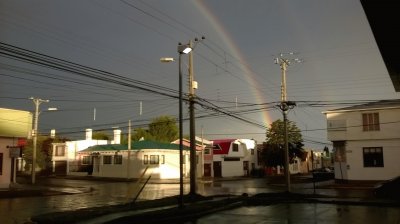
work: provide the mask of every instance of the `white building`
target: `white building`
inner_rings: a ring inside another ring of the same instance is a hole
[[[146,174],[156,179],[176,179],[180,177],[179,172],[179,145],[175,144],[155,142],[147,140],[133,142],[130,149],[125,145],[118,144],[100,145],[93,146],[79,152],[77,161],[78,167],[77,171],[69,173],[72,175],[90,175],[98,177],[102,177],[135,179],[142,177],[147,169]],[[183,155],[183,176],[188,178],[190,170],[189,148],[184,146]]]
[[[255,140],[249,139],[224,139],[220,140],[213,140],[213,168],[212,166],[213,173],[213,177],[224,177],[245,176],[249,176],[252,170],[259,169],[259,164],[257,160],[257,145]]]
[[[20,156],[20,150],[21,143],[26,143],[26,140],[30,134],[32,129],[32,114],[28,111],[16,110],[10,109],[0,108],[0,188],[9,188],[11,183],[16,183],[17,162]]]
[[[53,167],[53,173],[61,175],[67,175],[71,172],[77,171],[78,166],[76,163],[78,156],[78,152],[88,148],[88,147],[97,145],[116,144],[120,144],[121,134],[121,130],[114,130],[114,141],[102,140],[98,140],[92,139],[92,129],[86,129],[86,137],[84,140],[68,141],[61,143],[52,143],[53,149],[52,159]]]
[[[384,100],[356,106],[327,111],[325,113],[327,118],[328,134],[328,139],[333,142],[333,146],[335,153],[335,159],[334,166],[336,179],[351,180],[386,180],[400,175],[400,100]]]

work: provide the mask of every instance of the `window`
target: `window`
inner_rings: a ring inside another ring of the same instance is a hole
[[[204,154],[207,155],[212,154],[210,153],[211,151],[209,147],[208,147],[207,146],[204,150]]]
[[[82,159],[82,164],[87,165],[91,164],[90,163],[90,156],[83,156]]]
[[[103,164],[112,164],[112,156],[108,155],[104,155],[106,156],[103,156]]]
[[[114,158],[114,164],[122,164],[122,155],[115,155]]]
[[[251,155],[254,155],[254,149],[251,149]]]
[[[55,149],[55,156],[65,156],[65,146],[56,146]]]
[[[144,155],[144,159],[143,160],[144,164],[148,164],[149,163],[148,156],[149,155]]]
[[[363,148],[363,153],[364,167],[384,167],[383,155],[383,151],[382,147],[367,147]]]
[[[157,155],[150,155],[150,164],[159,164],[159,156]]]
[[[378,131],[380,130],[379,119],[379,113],[364,113],[363,115],[362,113],[363,125],[363,131]]]
[[[230,157],[226,157],[225,156],[224,161],[240,161],[240,158]]]
[[[163,164],[165,164],[165,156],[163,155],[161,155],[161,159],[160,163]]]
[[[0,175],[2,175],[3,167],[3,153],[0,153]]]
[[[234,143],[232,145],[232,151],[234,152],[238,152],[239,150],[239,145]]]

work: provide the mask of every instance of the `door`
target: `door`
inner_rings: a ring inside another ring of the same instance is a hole
[[[222,177],[222,168],[221,161],[214,161],[213,163],[214,177]]]
[[[204,164],[204,177],[211,177],[211,164]]]
[[[67,171],[67,161],[55,161],[55,175],[66,175]]]
[[[249,176],[250,172],[249,174],[249,162],[247,161],[243,161],[243,166],[244,176]]]

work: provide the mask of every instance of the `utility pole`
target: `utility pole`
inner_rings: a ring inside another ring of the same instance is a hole
[[[130,178],[130,163],[131,155],[130,157],[131,153],[131,120],[129,120],[128,123],[128,146],[127,151],[128,149],[127,156],[127,180],[131,179]]]
[[[189,104],[190,126],[190,192],[188,192],[192,195],[196,194],[196,148],[195,133],[194,102],[194,82],[193,61],[193,51],[189,52]],[[191,39],[189,42],[189,46],[192,50],[193,48],[193,42]]]
[[[32,100],[35,105],[34,125],[34,128],[32,133],[33,137],[33,144],[32,161],[31,180],[32,184],[35,184],[35,179],[36,157],[37,145],[38,127],[39,111],[39,107],[41,103],[45,102],[47,103],[50,101],[48,100],[44,100],[37,98],[35,98],[31,97],[30,99]]]
[[[288,121],[287,116],[289,109],[293,109],[293,108],[296,104],[292,101],[287,101],[286,77],[286,71],[288,66],[290,65],[291,61],[298,62],[302,62],[298,59],[288,59],[283,57],[284,55],[285,54],[281,53],[279,58],[275,58],[275,63],[280,65],[281,71],[281,103],[279,106],[281,110],[283,115],[284,129],[284,134],[285,156],[285,173],[287,188],[287,192],[291,192],[291,182],[289,166],[289,159],[288,134],[287,125]],[[288,54],[293,55],[293,52]]]

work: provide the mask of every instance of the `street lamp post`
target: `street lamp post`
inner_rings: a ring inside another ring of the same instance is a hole
[[[33,144],[32,161],[31,180],[32,184],[35,184],[35,179],[36,157],[37,145],[38,127],[39,111],[39,107],[41,103],[45,102],[47,103],[50,101],[48,100],[44,100],[37,98],[35,98],[31,97],[30,99],[32,100],[35,105],[35,106],[34,127],[32,135],[33,135]],[[53,107],[52,110],[54,110]]]
[[[179,56],[178,67],[179,65],[179,170],[180,186],[179,203],[179,207],[183,208],[183,108],[182,110],[183,102],[183,96],[182,91],[183,93],[182,84],[182,70],[181,66],[182,62],[182,54],[187,54],[193,49],[188,46],[190,45],[183,45],[179,43],[177,48]],[[172,58],[160,58],[161,62],[172,62],[175,60]]]

